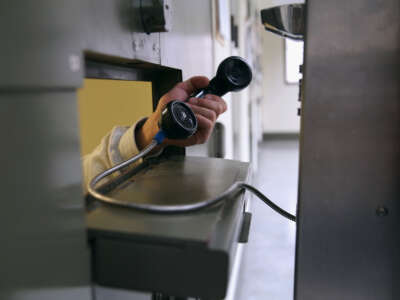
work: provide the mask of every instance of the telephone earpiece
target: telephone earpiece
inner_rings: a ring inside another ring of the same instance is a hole
[[[189,137],[195,133],[197,129],[197,120],[191,108],[185,103],[192,97],[202,98],[207,94],[213,94],[218,96],[222,96],[231,91],[239,91],[248,86],[252,79],[252,72],[248,64],[241,58],[237,56],[232,56],[223,60],[218,67],[216,76],[212,78],[208,86],[192,95],[184,101],[175,100],[169,103],[163,111],[161,117],[159,125],[161,130],[165,133],[166,137],[172,139],[184,139]]]

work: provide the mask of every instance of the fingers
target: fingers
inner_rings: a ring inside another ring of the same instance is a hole
[[[204,88],[209,84],[209,80],[207,77],[203,76],[194,76],[183,82],[177,84],[176,87],[181,89],[185,91],[189,95],[197,90]],[[183,99],[178,99],[181,100],[185,100]]]
[[[205,143],[210,135],[214,127],[215,122],[213,122],[205,116],[197,114],[199,115],[196,115],[198,122],[198,138],[196,142],[202,144],[200,143]]]
[[[199,107],[195,107],[193,106],[192,108],[196,116],[198,123],[198,129],[195,135],[197,137],[196,144],[202,144],[206,142],[211,134],[215,124],[216,120],[216,115],[214,111],[204,108]]]
[[[216,121],[217,117],[217,115],[215,111],[214,110],[203,107],[192,105],[191,104],[189,105],[196,116],[199,115],[200,115],[206,118],[212,122],[213,123]]]
[[[198,129],[196,133],[192,136],[186,139],[180,140],[166,140],[166,145],[172,145],[184,147],[193,145],[197,144],[201,144],[206,142],[211,134],[215,124],[216,120],[220,114],[227,110],[227,105],[225,101],[221,98],[217,96],[213,95],[208,95],[204,98],[191,98],[188,104],[194,112],[198,122]]]
[[[186,139],[181,140],[165,139],[165,145],[173,145],[185,147],[192,145],[205,143],[211,134],[217,118],[221,114],[227,110],[227,104],[221,97],[209,94],[202,98],[191,98],[188,103],[195,114],[198,122],[198,130],[194,135]],[[200,76],[196,76],[178,84],[160,99],[159,105],[157,106],[158,116],[161,111],[170,101],[177,100],[185,100],[194,92],[205,87],[210,83],[207,77]]]
[[[195,135],[192,136],[186,139],[174,140],[176,139],[167,139],[163,142],[167,145],[172,145],[176,146],[185,147],[197,144],[202,144],[206,142],[211,134],[213,129],[214,124],[215,123],[210,120],[202,115],[196,113],[196,117],[198,121],[198,130]]]
[[[198,98],[191,98],[189,101],[190,104],[195,105],[199,107],[202,107],[213,110],[216,114],[217,117],[221,114],[225,112],[227,109],[227,105],[225,101],[221,98],[217,96],[213,95],[206,95],[205,98],[200,99]]]
[[[164,108],[168,103],[174,100],[184,100],[188,98],[192,93],[198,90],[207,86],[209,82],[209,78],[202,76],[196,76],[190,78],[187,80],[179,83],[172,89],[167,93],[161,97],[159,103],[158,107]]]

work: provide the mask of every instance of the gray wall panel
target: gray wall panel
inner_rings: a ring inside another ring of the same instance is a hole
[[[131,59],[137,59],[160,64],[160,33],[153,33],[149,35],[141,32],[143,28],[137,28],[133,20],[138,18],[137,8],[134,4],[139,1],[121,0],[112,1],[104,0],[74,0],[68,1],[54,0],[0,1],[0,33],[2,37],[2,46],[0,50],[0,61],[2,68],[0,72],[0,89],[59,88],[79,87],[82,83],[83,73],[82,57],[84,52],[92,52]]]
[[[132,5],[133,1],[123,0],[86,0],[81,2],[81,7],[84,12],[82,19],[82,28],[81,32],[82,44],[82,49],[104,54],[118,56],[128,58],[133,58],[134,54],[132,46],[132,28],[130,20],[132,13]]]
[[[0,242],[1,246],[0,265],[0,299],[54,299],[55,294],[60,299],[89,299],[89,250],[86,241],[86,233],[84,219],[84,204],[81,185],[81,170],[77,115],[76,92],[59,92],[26,93],[20,92],[0,94],[0,134],[3,138],[0,149],[1,164],[3,172],[0,178],[2,195],[0,207]]]
[[[59,86],[63,87],[80,86],[83,74],[80,61],[81,51],[79,34],[82,9],[78,0],[66,1],[43,0],[37,1],[26,0],[22,1],[0,1],[0,34],[2,38],[0,50],[0,89],[9,88],[38,88]]]

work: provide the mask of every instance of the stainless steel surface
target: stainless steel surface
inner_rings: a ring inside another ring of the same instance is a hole
[[[0,97],[0,133],[3,138],[0,149],[2,171],[1,176],[1,184],[2,200],[0,206],[0,299],[26,300],[39,299],[43,300],[64,299],[90,300],[89,250],[86,240],[86,226],[84,220],[84,204],[81,185],[81,172],[76,100],[75,91],[49,92],[43,91],[39,93],[27,92],[1,92]]]
[[[305,26],[305,4],[292,4],[288,5],[283,5],[265,9],[261,10],[261,21],[264,26],[266,30],[280,35],[289,38],[297,40],[301,40],[304,38]]]
[[[122,201],[141,203],[183,203],[194,203],[203,201],[217,196],[232,185],[236,181],[245,181],[249,175],[248,163],[239,162],[220,159],[175,156],[152,167],[148,168],[135,176],[129,181],[113,191],[109,195]],[[214,229],[216,217],[219,213],[219,206],[206,209],[193,214],[168,215],[148,214],[138,211],[109,206],[101,206],[88,215],[88,227],[98,230],[118,231],[124,228],[131,232],[142,234],[187,240],[198,240],[204,242],[209,241],[210,235]],[[120,221],[116,224],[108,224],[106,220],[114,214],[118,214]],[[215,240],[218,243],[223,242]]]
[[[231,201],[189,214],[153,214],[107,205],[101,205],[90,211],[87,216],[90,238],[94,251],[94,280],[99,284],[115,287],[146,291],[155,291],[178,296],[203,296],[207,299],[219,295],[221,299],[226,291],[231,264],[230,258],[235,254],[242,223],[246,193],[237,193]],[[249,174],[248,164],[239,162],[218,159],[175,156],[157,164],[133,178],[131,183],[123,186],[112,194],[113,197],[138,202],[158,202],[160,197],[167,202],[182,201],[190,202],[207,199],[218,194],[237,180],[246,180]]]
[[[226,153],[225,149],[225,145],[223,142],[225,138],[226,130],[225,126],[221,123],[217,121],[214,126],[214,128],[208,141],[209,144],[208,155],[210,157],[224,158]]]
[[[309,0],[307,4],[307,28],[305,46],[304,94],[302,113],[298,222],[295,300],[333,299],[372,300],[400,299],[400,240],[399,230],[400,226],[400,51],[400,4],[399,0],[373,1],[354,0],[344,2]],[[381,216],[377,215],[380,207],[385,207],[388,213]]]
[[[169,169],[168,176],[157,176],[160,167],[153,173],[151,169],[144,174],[130,178],[131,183],[128,186],[124,184],[116,193],[119,198],[106,195],[96,190],[96,185],[102,180],[108,176],[130,165],[150,152],[159,144],[154,139],[147,147],[137,155],[99,174],[91,180],[88,186],[88,193],[96,200],[106,204],[152,213],[168,214],[175,213],[188,213],[198,211],[219,204],[224,201],[230,201],[234,195],[239,193],[245,190],[249,191],[262,201],[277,213],[290,220],[296,223],[296,217],[279,207],[256,188],[243,181],[235,180],[224,190],[220,189],[221,181],[215,182],[207,180],[207,183],[201,186],[194,186],[193,182],[199,183],[204,181],[204,176],[209,176],[211,169],[207,169],[205,173],[193,174],[189,175],[181,171],[188,165],[187,160],[182,160],[183,164],[176,163],[176,158],[173,164],[164,163],[165,170]],[[146,186],[151,185],[153,180],[157,181],[157,186],[164,184],[169,189],[161,190],[160,188],[148,190]],[[221,191],[218,193],[209,193],[210,187]],[[194,192],[190,199],[187,195]],[[172,181],[169,175],[174,175]],[[137,195],[137,189],[140,195]]]

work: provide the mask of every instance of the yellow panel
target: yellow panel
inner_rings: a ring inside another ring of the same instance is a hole
[[[83,155],[91,152],[100,142],[102,137],[106,135],[115,125],[125,126],[130,126],[142,117],[147,116],[152,113],[152,95],[151,82],[114,80],[98,79],[85,79],[83,88],[78,91],[78,106],[80,117],[81,151]]]

